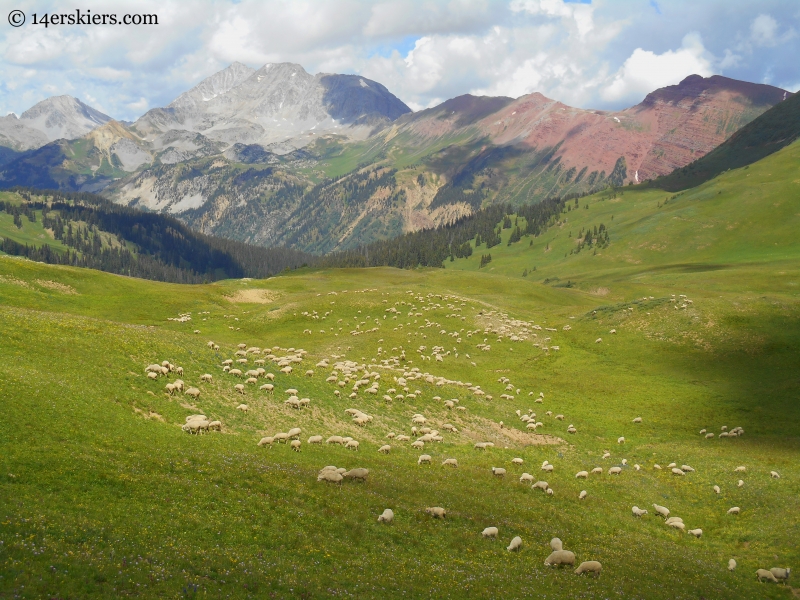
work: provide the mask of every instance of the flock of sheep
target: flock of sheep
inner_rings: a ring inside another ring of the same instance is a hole
[[[334,387],[333,394],[339,398],[344,392],[353,400],[363,393],[381,397],[386,402],[415,401],[423,393],[412,384],[420,380],[435,386],[451,385],[464,388],[477,397],[493,399],[476,384],[452,380],[421,371],[418,367],[408,369],[403,366],[406,357],[404,348],[392,348],[391,353],[380,347],[371,363],[342,360],[337,355],[317,362],[316,368],[331,371],[324,381]],[[275,393],[275,375],[264,368],[266,361],[272,361],[285,376],[293,373],[293,367],[302,362],[307,352],[302,349],[273,347],[265,349],[239,344],[233,358],[222,361],[222,373],[245,381],[234,385],[235,392],[245,396],[246,384],[255,386],[262,380],[268,380],[258,389],[271,395]],[[516,342],[538,337],[534,330],[543,331],[540,326],[489,311],[484,316],[500,318],[500,324],[487,324],[482,333]],[[392,432],[386,437],[393,442],[410,442],[412,448],[422,450],[426,444],[443,442],[443,434],[426,425],[428,418],[417,412],[411,418],[411,436]],[[318,472],[317,481],[338,484],[345,480],[366,481],[370,470],[363,468],[348,469],[326,466]],[[301,452],[301,428],[295,428],[259,439],[258,446],[271,448],[275,444],[286,443],[296,452]],[[222,423],[199,413],[186,418],[183,431],[196,434],[222,429]],[[547,566],[574,566],[575,554],[563,549],[561,541],[556,537],[550,542],[552,553],[544,560]],[[668,508],[653,503],[654,512],[663,517],[666,525],[699,538],[704,534],[701,528],[686,530],[682,517],[671,516]],[[146,367],[147,376],[153,380],[173,372],[183,376],[183,369],[165,361]],[[758,569],[757,576],[760,581],[787,581],[790,574],[789,568],[774,568],[770,570]],[[426,345],[420,345],[417,352],[422,360],[443,361],[452,352],[437,344],[428,357]],[[525,413],[517,409],[516,415],[532,433],[544,425],[532,408]],[[518,480],[553,497],[555,493],[549,484],[525,472]],[[297,388],[287,388],[285,405],[298,409],[310,406],[310,398],[300,398]],[[183,381],[178,379],[165,385],[166,394],[182,392],[196,399],[201,391],[193,387],[186,389]],[[349,436],[331,435],[324,442],[358,451],[361,443]],[[385,311],[384,319],[401,314],[397,307],[408,306],[410,316],[422,316],[415,303],[398,302]],[[355,425],[366,427],[373,421],[373,417],[358,409],[348,408],[347,412]],[[506,376],[497,380],[506,387],[500,398],[514,400],[522,392]],[[599,576],[603,565],[591,559],[581,563],[575,570],[576,574],[589,573]],[[442,402],[446,410],[467,411],[457,398],[445,400],[435,395],[434,401]],[[666,467],[673,475],[683,476],[696,470],[690,466],[671,463]],[[438,333],[449,335],[461,343],[461,336],[471,338],[482,330],[448,332],[441,328]],[[745,433],[741,426],[729,430],[723,425],[719,438],[739,437]],[[421,309],[443,308],[434,299],[454,300],[450,297],[429,294],[428,304]],[[546,351],[559,350],[559,346],[548,346],[550,336],[535,340],[533,345]],[[402,372],[401,376],[394,375],[381,395],[382,374],[377,371]],[[447,511],[440,507],[429,507],[424,510],[435,518],[446,518]],[[394,512],[387,508],[378,518],[378,522],[388,524],[394,521]],[[361,329],[372,317],[368,317],[349,334],[374,333],[379,328]],[[603,474],[604,468],[596,467],[590,471],[580,471],[574,477],[588,479],[593,474]],[[481,532],[484,538],[496,539],[500,533],[496,527],[488,527]],[[622,458],[621,465],[608,468],[606,474],[619,476],[628,462]],[[522,545],[521,537],[515,536],[507,547],[507,551],[519,551]],[[446,317],[464,320],[459,305],[447,304],[454,312]],[[450,457],[443,460],[442,467],[459,468],[458,459]],[[495,446],[492,442],[482,441],[474,444],[475,449],[484,451]],[[418,465],[430,464],[434,458],[429,454],[419,454]],[[491,467],[493,477],[505,477],[506,469],[501,467]],[[632,515],[643,518],[649,512],[633,505]],[[312,435],[307,440],[308,444],[323,444],[322,435]],[[330,311],[321,316],[315,312],[302,314],[315,320],[328,318]],[[446,422],[440,429],[450,433],[458,433],[458,428]],[[545,460],[540,470],[551,474],[556,467]],[[565,417],[548,410],[543,415],[563,422]],[[491,347],[485,338],[477,345],[480,350],[489,351]],[[440,324],[426,319],[423,328],[440,328]],[[376,449],[384,455],[393,449],[388,443]],[[201,383],[211,383],[214,377],[207,373],[200,377]],[[524,463],[521,457],[515,457],[510,461],[516,468]],[[565,431],[569,434],[577,434],[577,428],[571,423]],[[740,507],[732,507],[726,512],[730,515],[740,514]],[[710,440],[715,435],[704,428],[700,433]],[[219,346],[210,340],[206,345],[213,350],[219,350]],[[534,402],[543,404],[545,395],[541,392]],[[249,406],[241,403],[237,409],[247,413]],[[728,569],[736,569],[736,560],[730,559]],[[582,501],[589,493],[582,489],[578,497]],[[252,359],[255,368],[242,371]],[[316,371],[309,369],[303,375],[313,377]],[[626,442],[622,435],[617,441],[620,446]],[[637,417],[632,422],[640,425],[643,418]],[[680,308],[685,308],[689,300],[683,299]],[[712,488],[718,495],[721,489],[716,485]],[[633,470],[639,471],[643,468],[636,463]],[[660,465],[654,464],[652,469],[663,470]],[[458,358],[458,349],[454,347],[452,353]],[[775,470],[770,477],[781,478]],[[562,330],[569,331],[572,327],[566,324]],[[605,452],[603,458],[610,458],[610,452]],[[735,472],[746,471],[742,465]],[[544,328],[555,333],[556,328]],[[425,302],[420,295],[416,301]],[[743,479],[737,485],[744,486]]]

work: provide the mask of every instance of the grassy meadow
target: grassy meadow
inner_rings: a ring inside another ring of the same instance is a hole
[[[800,146],[795,144],[763,161],[679,195],[632,188],[619,195],[584,198],[544,235],[491,249],[492,263],[478,269],[484,248],[441,269],[301,270],[266,280],[232,280],[197,286],[164,284],[0,256],[0,598],[494,598],[790,598],[792,585],[758,584],[755,569],[800,564],[800,309],[797,228],[800,205],[796,169]],[[270,350],[277,357],[301,348],[308,353],[287,376],[268,358],[263,368],[276,375],[273,394],[246,383],[244,397],[233,389],[240,380],[221,370],[241,342],[266,351],[247,355],[249,369]],[[551,538],[558,536],[579,562],[598,559],[604,566],[599,579],[544,566]],[[343,386],[326,382],[338,360],[351,360],[380,375],[377,395],[361,389],[350,399],[355,376]],[[147,380],[145,366],[165,360],[183,367],[185,384],[201,388],[199,399],[163,391],[176,375]],[[414,413],[421,413],[445,440],[417,450],[386,437],[389,432],[410,435]],[[580,229],[602,223],[609,227],[610,245],[570,254]],[[328,484],[315,479],[323,466],[370,469],[368,480]],[[222,431],[193,436],[180,429],[187,415],[201,412],[222,422]],[[302,451],[293,453],[287,444],[257,447],[260,437],[300,426]],[[651,504],[665,505],[690,528],[704,529],[700,539],[666,526]],[[305,442],[315,434],[350,436],[360,442],[359,451]],[[523,471],[550,483],[551,497],[518,480]],[[283,404],[291,387],[312,402],[299,411]],[[543,425],[532,434],[514,411],[534,411]],[[353,407],[375,417],[365,428],[355,425],[344,410]],[[717,438],[722,426],[745,428],[741,438]],[[448,518],[438,521],[423,512],[428,505],[445,507]],[[666,467],[671,462],[696,469],[679,478]],[[500,528],[497,542],[480,537],[488,525]],[[599,466],[604,473],[577,480],[574,473]],[[391,525],[376,522],[385,507],[396,513]],[[524,541],[520,553],[504,549],[517,534]],[[467,410],[447,409],[442,401],[453,398]],[[634,504],[651,512],[640,519],[630,513]],[[458,469],[440,466],[445,457],[458,459]],[[484,452],[473,448],[480,440],[496,444]],[[416,464],[422,453],[432,455],[432,465]],[[491,467],[507,468],[505,478],[493,477]],[[550,474],[540,470],[545,459],[555,466]],[[434,378],[412,379],[413,368]],[[491,399],[467,389],[478,384]]]

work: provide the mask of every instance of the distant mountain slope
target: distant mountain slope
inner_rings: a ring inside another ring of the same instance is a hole
[[[676,191],[696,186],[715,177],[724,171],[749,165],[789,145],[800,137],[800,94],[794,94],[770,109],[736,132],[726,141],[705,156],[652,182],[652,186],[672,191]]]
[[[18,118],[12,114],[0,119],[0,144],[19,151],[38,148],[50,142],[60,139],[74,139],[84,135],[93,129],[108,122],[112,118],[70,96],[64,95],[49,98],[38,103],[26,111]]]

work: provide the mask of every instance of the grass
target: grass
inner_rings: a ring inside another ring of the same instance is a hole
[[[385,597],[787,598],[788,589],[755,582],[755,568],[798,564],[799,521],[800,382],[795,372],[800,350],[797,245],[791,241],[798,196],[790,193],[796,144],[742,172],[731,172],[660,207],[664,192],[628,190],[619,198],[584,198],[563,224],[534,240],[492,248],[493,262],[478,270],[472,258],[447,264],[448,269],[300,271],[263,281],[241,280],[198,286],[168,285],[0,256],[0,597],[284,598]],[[274,396],[248,385],[243,399],[220,367],[238,345],[307,349],[308,355],[290,376],[264,365],[277,376]],[[331,372],[314,364],[335,354],[360,363],[401,356],[400,370],[370,367],[381,374],[379,394],[340,399],[352,391],[323,381]],[[460,433],[444,433],[445,442],[424,446],[434,464],[417,466],[419,452],[394,441],[389,456],[376,453],[389,431],[410,434],[411,415],[420,412],[437,428],[452,422]],[[215,376],[196,402],[163,393],[166,379],[146,380],[144,366],[164,359],[184,367],[186,384],[197,385],[203,372]],[[544,567],[550,538],[558,535],[581,560],[601,560],[604,572],[598,580]],[[388,403],[381,396],[414,367],[451,380],[479,384],[494,400],[475,395],[463,386],[408,382],[419,398]],[[610,247],[569,256],[569,230],[602,222],[611,227]],[[700,540],[667,528],[656,516],[631,517],[631,506],[649,507],[660,503],[705,533]],[[368,483],[318,484],[316,471],[328,465],[370,468]],[[200,411],[223,422],[223,432],[191,437],[179,429],[187,415]],[[301,426],[302,452],[255,446],[260,437]],[[514,412],[534,409],[555,444],[537,445]],[[311,434],[352,436],[361,442],[360,452],[304,443]],[[498,336],[504,315],[530,323],[526,342]],[[620,464],[629,460],[621,475],[575,480],[576,471]],[[697,431],[724,426],[745,428],[743,438],[705,440]],[[548,481],[556,493],[549,497],[517,482],[523,470]],[[290,386],[312,400],[310,408],[296,412],[282,403]],[[355,426],[343,411],[352,405],[375,417],[365,429]],[[697,469],[681,478],[652,468],[673,461]],[[447,521],[433,520],[422,512],[427,505],[447,508]],[[458,398],[467,411],[449,411],[433,397]],[[500,377],[510,378],[516,398],[503,401]],[[391,526],[377,524],[377,516],[389,506],[397,515]],[[489,525],[500,528],[500,541],[483,540],[479,532]],[[519,555],[504,550],[515,534],[524,540]],[[441,345],[444,362],[419,358]],[[472,444],[491,439],[497,447],[479,453]],[[491,477],[492,465],[509,469],[505,480]],[[459,459],[458,470],[439,466],[445,456]],[[538,470],[544,459],[556,465],[553,474]],[[732,556],[740,565],[732,574],[725,566]],[[251,407],[247,415],[234,409],[242,400]],[[725,514],[732,505],[743,508],[738,517]],[[208,339],[221,345],[218,353],[205,347]],[[190,322],[168,320],[190,311]],[[535,279],[520,274],[536,264]],[[544,414],[565,414],[563,423]]]

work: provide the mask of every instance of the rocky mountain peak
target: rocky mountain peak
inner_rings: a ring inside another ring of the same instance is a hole
[[[19,120],[27,125],[44,133],[50,141],[62,138],[73,139],[82,136],[96,127],[110,121],[111,117],[87,105],[78,99],[68,95],[51,97],[38,103],[29,109],[22,113]]]

